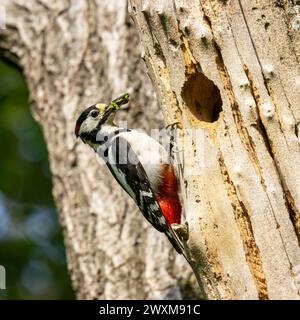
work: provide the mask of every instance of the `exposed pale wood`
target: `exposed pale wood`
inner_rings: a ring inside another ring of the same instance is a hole
[[[131,13],[138,28],[145,52],[145,60],[153,82],[156,86],[165,117],[169,122],[178,121],[183,125],[182,140],[187,129],[197,129],[202,137],[191,146],[200,154],[200,163],[193,163],[194,155],[190,148],[184,148],[185,169],[184,180],[185,209],[190,228],[190,246],[194,255],[199,258],[198,267],[206,285],[207,294],[212,298],[233,299],[299,299],[300,291],[299,275],[300,257],[299,245],[300,233],[300,163],[299,130],[300,113],[299,32],[297,28],[297,10],[287,1],[221,1],[213,0],[189,1],[129,0]],[[216,116],[222,103],[222,111]]]

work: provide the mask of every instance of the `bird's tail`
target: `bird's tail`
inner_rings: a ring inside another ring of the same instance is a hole
[[[181,241],[176,233],[172,228],[170,225],[168,229],[166,232],[166,234],[169,240],[178,253],[183,255],[186,260],[190,266],[195,276],[199,286],[201,292],[203,296],[203,299],[207,299],[207,295],[204,289],[203,283],[199,273],[198,267],[197,269],[192,261],[191,257],[186,254],[185,248],[182,241]]]

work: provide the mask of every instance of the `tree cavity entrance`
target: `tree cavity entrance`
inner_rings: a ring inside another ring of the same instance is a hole
[[[222,102],[220,92],[216,85],[202,73],[197,73],[189,77],[183,88],[183,98],[186,105],[190,110],[193,115],[199,120],[203,122],[213,123],[217,121],[222,110]]]

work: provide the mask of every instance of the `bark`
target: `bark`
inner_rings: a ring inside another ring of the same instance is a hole
[[[138,28],[145,52],[145,58],[149,73],[158,93],[165,119],[181,123],[181,142],[184,154],[183,193],[185,197],[185,209],[190,229],[188,244],[204,283],[205,290],[210,298],[223,299],[299,299],[300,293],[300,150],[299,146],[300,96],[299,57],[300,53],[299,18],[299,7],[288,1],[205,0],[189,1],[129,0],[131,13]],[[193,143],[187,148],[185,144],[186,137],[191,129],[198,133],[193,135]],[[194,161],[194,155],[198,151],[201,155],[198,163]]]
[[[287,1],[192,0],[188,1],[129,0],[130,10],[140,35],[147,68],[157,93],[166,124],[177,122],[181,124],[179,147],[183,152],[183,175],[181,183],[185,213],[189,226],[188,252],[197,275],[201,277],[205,293],[210,299],[300,299],[300,213],[299,100],[300,96],[298,9]],[[54,186],[54,193],[64,231],[69,267],[78,298],[178,298],[199,295],[187,264],[174,251],[163,237],[145,223],[133,204],[116,185],[103,166],[99,165],[87,147],[74,140],[73,129],[75,119],[80,109],[99,100],[107,101],[130,88],[133,99],[129,113],[125,115],[133,126],[146,128],[163,126],[152,87],[140,62],[136,30],[126,15],[126,3],[122,1],[41,1],[1,0],[7,11],[7,30],[1,30],[0,46],[9,59],[18,63],[24,71],[31,94],[33,114],[43,128],[48,147]],[[188,144],[187,136],[192,136],[192,143]]]
[[[120,119],[129,121],[128,125],[137,128],[149,129],[163,126],[162,115],[159,109],[154,91],[141,60],[138,35],[128,15],[126,1],[79,0],[74,1],[60,0],[55,1],[33,0],[1,0],[0,5],[6,12],[6,29],[0,29],[0,45],[2,56],[18,65],[24,73],[29,89],[33,116],[41,124],[48,149],[53,181],[53,191],[63,229],[67,254],[68,266],[77,298],[85,299],[160,299],[190,297],[199,296],[195,278],[191,278],[192,272],[182,257],[178,256],[163,235],[152,229],[145,221],[133,203],[113,179],[104,165],[99,163],[90,148],[75,138],[74,133],[75,120],[84,108],[99,101],[107,102],[128,90],[131,94],[130,110],[119,115]]]

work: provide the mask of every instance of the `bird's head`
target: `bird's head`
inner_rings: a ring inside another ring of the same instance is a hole
[[[92,106],[84,110],[77,119],[75,129],[75,133],[76,137],[86,138],[94,132],[99,130],[103,124],[111,124],[113,120],[116,111],[120,109],[121,106],[129,101],[129,94],[125,94],[120,97],[114,100],[108,104],[99,103]]]

